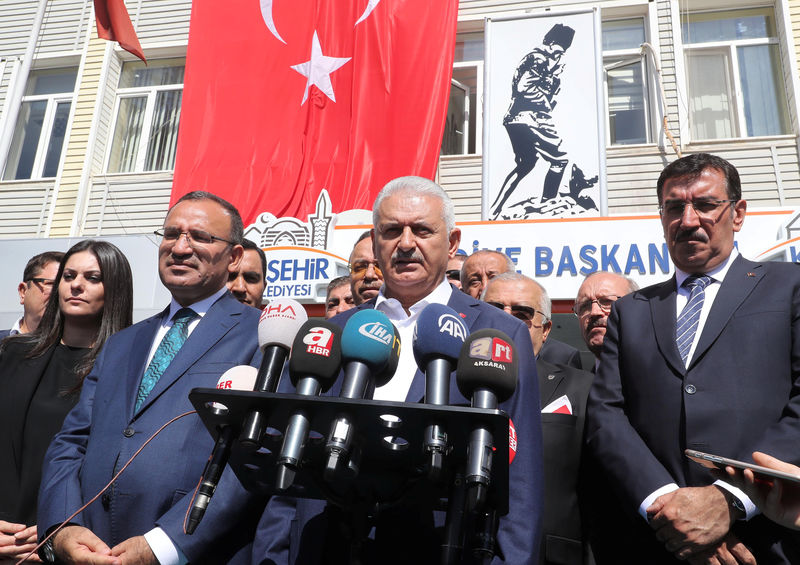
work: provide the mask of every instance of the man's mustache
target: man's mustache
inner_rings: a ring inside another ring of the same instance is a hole
[[[396,265],[398,262],[409,263],[423,263],[424,259],[422,255],[415,251],[408,253],[404,253],[396,251],[391,257],[392,265]]]
[[[676,242],[691,241],[697,241],[703,243],[708,243],[709,239],[707,234],[703,230],[699,228],[693,228],[691,229],[680,230],[676,233],[675,240]]]

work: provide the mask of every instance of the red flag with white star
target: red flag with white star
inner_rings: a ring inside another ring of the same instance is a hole
[[[449,97],[457,17],[457,0],[227,0],[194,0],[193,4],[172,202],[190,190],[205,189],[224,197],[238,207],[247,225],[263,212],[306,220],[323,188],[328,190],[333,210],[370,209],[376,193],[390,179],[410,174],[434,178]]]

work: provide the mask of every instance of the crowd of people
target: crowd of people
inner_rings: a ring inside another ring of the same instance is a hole
[[[375,400],[412,403],[425,401],[426,385],[411,348],[417,319],[428,304],[447,305],[459,314],[468,331],[499,329],[513,340],[519,367],[518,387],[500,406],[512,420],[518,445],[509,472],[508,512],[494,521],[490,562],[520,564],[800,563],[800,490],[799,484],[731,468],[713,472],[684,457],[687,448],[752,462],[800,476],[800,271],[794,263],[754,263],[739,255],[733,239],[744,223],[747,207],[735,167],[718,157],[700,152],[667,165],[656,184],[660,216],[675,275],[666,281],[643,289],[630,277],[613,272],[592,272],[582,282],[572,305],[583,340],[594,361],[584,368],[578,349],[552,338],[552,302],[544,285],[520,273],[510,257],[490,249],[463,256],[452,202],[437,183],[413,176],[394,179],[381,190],[373,206],[373,228],[360,235],[349,257],[349,275],[332,280],[326,289],[325,318],[342,327],[357,313],[372,308],[388,316],[402,343],[394,377],[374,387]],[[109,242],[83,240],[64,253],[46,252],[30,259],[18,289],[24,313],[14,327],[0,334],[0,421],[5,432],[0,440],[0,563],[15,563],[47,539],[29,561],[107,565],[208,563],[301,564],[344,563],[439,563],[446,514],[422,504],[400,504],[375,512],[363,537],[348,531],[346,510],[325,501],[248,492],[230,468],[225,468],[204,518],[193,535],[186,534],[185,517],[214,442],[187,398],[193,387],[214,387],[223,372],[237,365],[261,365],[257,328],[266,285],[266,257],[259,247],[243,237],[242,219],[234,206],[210,192],[189,192],[170,208],[159,231],[158,272],[172,299],[162,312],[132,326],[132,271],[123,253]],[[452,379],[450,404],[470,405]],[[465,549],[460,562],[484,562]],[[147,438],[174,419],[150,445]],[[281,392],[294,392],[287,379],[281,380]]]

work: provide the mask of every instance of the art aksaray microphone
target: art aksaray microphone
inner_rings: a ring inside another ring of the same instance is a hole
[[[335,382],[341,368],[341,327],[328,321],[309,320],[300,329],[294,342],[289,363],[289,375],[298,395],[317,396],[322,392],[326,392]],[[277,462],[276,479],[276,489],[287,490],[294,481],[295,473],[301,462],[310,427],[309,415],[303,410],[299,410],[290,416],[284,437],[283,445]]]
[[[516,389],[518,377],[518,357],[512,339],[497,329],[482,329],[471,334],[463,345],[457,367],[457,384],[460,391],[465,397],[471,398],[471,407],[485,409],[497,409],[499,403],[509,399]],[[482,510],[491,480],[493,445],[492,433],[486,426],[476,425],[471,432],[468,448],[465,478],[467,486],[467,507],[471,510]]]
[[[414,328],[413,351],[417,365],[426,376],[425,403],[436,405],[448,405],[450,401],[450,375],[457,361],[468,332],[467,328],[456,311],[446,305],[438,304],[430,304],[422,310]],[[428,465],[429,477],[435,481],[440,477],[448,447],[447,434],[442,425],[435,423],[427,426],[425,430],[424,449],[429,456]]]
[[[191,535],[199,524],[214,493],[222,473],[230,456],[233,439],[234,428],[226,426],[221,429],[217,440],[203,473],[203,479],[199,487],[188,518],[186,529],[186,533]],[[226,390],[242,390],[251,391],[255,385],[258,371],[254,366],[240,365],[227,370],[219,379],[216,388]]]
[[[276,392],[280,376],[294,340],[301,326],[307,321],[308,317],[303,306],[293,299],[276,299],[263,309],[258,326],[258,342],[263,355],[254,390],[258,392]],[[254,410],[248,414],[244,422],[240,440],[240,444],[256,450],[260,445],[260,439],[265,427],[265,418],[260,412]]]
[[[344,368],[344,375],[340,397],[354,399],[365,398],[370,389],[384,385],[392,376],[385,368],[391,360],[397,337],[393,325],[384,313],[372,309],[366,309],[358,312],[349,319],[342,333],[342,356]],[[327,460],[324,470],[324,475],[327,480],[333,479],[348,462],[353,440],[354,432],[351,418],[344,414],[335,420],[330,431],[326,446]],[[385,381],[377,381],[379,374]]]

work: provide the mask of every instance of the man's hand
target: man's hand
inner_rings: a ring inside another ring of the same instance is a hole
[[[691,557],[687,560],[690,565],[757,565],[756,559],[745,545],[738,540],[734,535],[728,534],[718,545],[709,549],[700,552]]]
[[[795,529],[800,529],[800,484],[792,481],[763,476],[758,480],[751,470],[740,471],[728,466],[725,471],[729,474],[726,479],[743,489],[764,514],[773,521],[784,526]],[[800,475],[800,468],[760,452],[753,452],[753,458],[755,463],[759,465],[795,475]]]
[[[112,555],[117,556],[120,560],[120,565],[159,565],[158,561],[151,549],[144,536],[137,536],[128,539],[119,544],[112,549]]]
[[[657,539],[665,544],[666,549],[680,559],[685,559],[718,544],[728,532],[732,523],[730,504],[720,488],[711,485],[704,487],[694,487],[682,488],[659,497],[647,510],[650,525],[656,532]]]
[[[37,535],[36,525],[28,527],[24,524],[7,522],[0,519],[0,564],[7,562],[12,563],[24,557],[36,547]],[[34,554],[28,559],[28,562],[40,562],[38,555]]]
[[[52,538],[54,552],[58,559],[68,565],[122,565],[120,559],[111,554],[111,549],[98,537],[90,530],[81,526],[71,525],[65,527]]]

